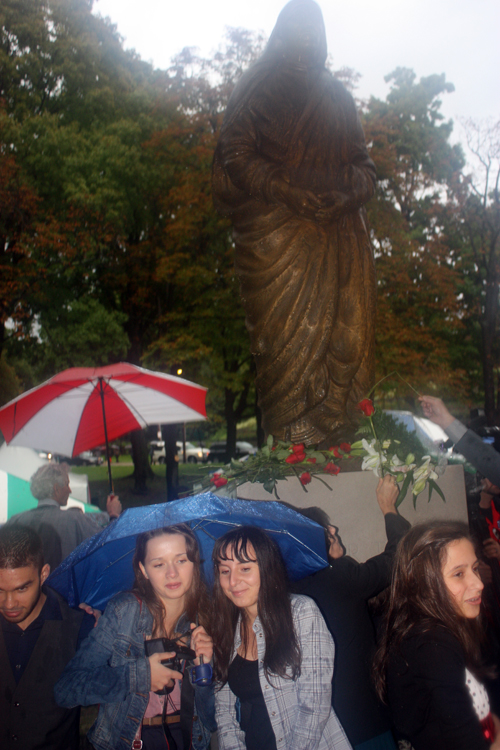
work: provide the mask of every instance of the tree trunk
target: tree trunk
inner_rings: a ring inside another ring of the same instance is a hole
[[[227,436],[226,443],[226,453],[224,459],[225,462],[229,462],[231,458],[235,456],[236,452],[237,422],[234,406],[236,396],[234,392],[228,389],[225,389],[225,412]]]
[[[255,402],[256,430],[257,446],[260,450],[265,442],[265,434],[264,430],[262,426],[262,413],[260,408],[258,404],[257,392],[256,391]]]
[[[235,405],[236,395],[231,389],[225,389],[225,413],[227,432],[226,452],[225,461],[229,462],[236,454],[237,423],[240,421],[247,407],[247,403],[250,384],[247,383],[239,395],[238,405]]]
[[[144,431],[141,429],[130,432],[132,447],[132,458],[134,465],[134,470],[133,474],[134,480],[134,493],[139,494],[147,494],[147,479],[153,478],[154,474],[151,468],[149,460],[149,454]]]
[[[485,304],[483,318],[481,323],[482,337],[483,378],[485,394],[485,413],[488,425],[495,425],[497,417],[495,399],[496,394],[495,371],[495,357],[496,331],[499,308],[499,286],[495,264],[489,263],[489,271],[486,286]],[[490,257],[495,260],[493,252]]]
[[[178,471],[177,450],[176,441],[178,425],[176,424],[162,426],[162,434],[165,445],[166,478],[167,496],[167,501],[171,501],[178,498],[179,475]]]

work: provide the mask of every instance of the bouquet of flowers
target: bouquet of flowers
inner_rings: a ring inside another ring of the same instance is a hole
[[[233,460],[228,466],[215,472],[205,483],[219,489],[231,483],[238,485],[248,482],[260,482],[266,491],[274,494],[278,501],[277,482],[290,476],[296,477],[305,492],[313,479],[322,482],[330,490],[334,489],[325,480],[325,475],[336,476],[352,461],[361,459],[361,470],[372,470],[378,478],[390,473],[401,486],[396,506],[401,503],[411,485],[414,505],[418,496],[428,486],[430,498],[434,489],[445,500],[444,495],[435,480],[444,472],[447,462],[445,458],[427,455],[417,438],[408,431],[406,427],[381,410],[376,410],[371,400],[366,398],[359,403],[358,407],[364,415],[357,433],[362,438],[355,443],[340,442],[327,450],[274,440],[273,436],[269,436],[266,445],[255,455],[242,462]]]

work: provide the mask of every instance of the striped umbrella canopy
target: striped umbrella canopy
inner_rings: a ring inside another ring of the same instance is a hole
[[[148,370],[128,363],[119,363],[99,368],[69,368],[13,400],[0,409],[0,428],[7,443],[43,450],[72,457],[99,445],[106,444],[130,431],[152,424],[180,423],[206,419],[205,403],[206,389],[182,378]],[[107,449],[110,478],[109,454]]]

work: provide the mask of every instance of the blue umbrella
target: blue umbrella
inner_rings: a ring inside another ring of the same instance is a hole
[[[49,577],[47,583],[62,594],[72,607],[85,602],[101,610],[115,593],[132,588],[133,578],[132,560],[138,533],[182,522],[187,523],[196,534],[200,547],[206,579],[211,583],[213,578],[211,557],[214,541],[228,530],[241,525],[259,526],[269,533],[278,543],[286,563],[289,576],[294,581],[328,566],[323,528],[295,511],[275,501],[256,501],[226,498],[206,493],[171,502],[127,509],[120,517],[101,532],[80,544]]]

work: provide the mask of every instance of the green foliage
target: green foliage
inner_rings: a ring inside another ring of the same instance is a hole
[[[379,177],[379,189],[375,198],[367,205],[377,265],[378,285],[377,341],[377,376],[381,377],[395,369],[420,389],[437,388],[462,397],[470,391],[471,379],[468,375],[471,358],[471,341],[465,336],[466,318],[460,296],[461,278],[455,255],[447,239],[445,229],[449,220],[450,205],[446,193],[464,165],[462,149],[449,143],[453,123],[444,121],[440,112],[441,96],[454,90],[443,75],[424,78],[417,82],[414,71],[399,68],[385,79],[391,82],[391,89],[385,102],[371,98],[362,122]],[[382,390],[390,398],[392,393],[388,382]]]
[[[391,447],[388,452],[394,451],[403,462],[404,462],[408,454],[412,454],[419,462],[427,452],[417,437],[415,433],[411,433],[403,423],[396,420],[389,414],[380,409],[376,409],[372,417],[376,437],[379,443],[383,443],[388,440],[391,440]],[[371,424],[369,420],[364,418],[356,434],[369,439],[373,438],[373,432]]]
[[[4,355],[0,355],[0,406],[5,404],[17,396],[20,391],[20,384],[14,368],[8,364]]]
[[[51,345],[45,348],[46,356],[44,367],[47,372],[54,372],[71,367],[94,367],[103,366],[113,361],[124,359],[130,343],[123,327],[126,320],[126,314],[108,310],[96,300],[91,298],[84,298],[79,300],[75,300],[56,311],[52,309],[49,314],[41,318],[40,336],[42,344],[46,342]]]

